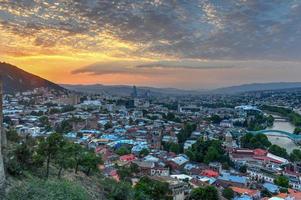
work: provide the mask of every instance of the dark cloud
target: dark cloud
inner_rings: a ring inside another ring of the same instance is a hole
[[[183,0],[88,0],[84,1],[78,0],[53,0],[49,1],[35,0],[24,0],[18,1],[0,0],[0,18],[3,25],[16,34],[32,35],[43,30],[61,31],[62,36],[55,36],[53,41],[46,35],[41,34],[34,40],[35,44],[50,47],[58,44],[66,37],[79,34],[97,38],[102,31],[107,31],[120,40],[139,44],[140,48],[133,51],[128,52],[129,55],[144,56],[150,53],[188,59],[211,59],[242,60],[246,59],[293,60],[301,61],[301,2],[297,0],[254,0],[250,1],[238,0],[193,0],[189,1]],[[72,41],[79,44],[67,44],[79,48],[90,49],[93,42],[87,41],[85,45],[79,41]],[[100,43],[94,43],[93,50],[103,50]]]

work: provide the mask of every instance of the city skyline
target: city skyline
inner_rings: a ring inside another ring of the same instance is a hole
[[[151,0],[137,1],[133,0],[123,1],[100,1],[94,0],[84,1],[32,1],[24,0],[16,2],[1,0],[0,5],[0,60],[17,66],[27,71],[57,83],[74,84],[103,84],[142,85],[160,87],[172,87],[186,89],[202,89],[259,82],[293,82],[300,81],[299,75],[301,71],[300,62],[301,24],[301,1],[222,1],[218,0],[204,1],[169,1]]]

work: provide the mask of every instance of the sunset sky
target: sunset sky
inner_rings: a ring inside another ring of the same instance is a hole
[[[241,84],[241,83],[301,81],[301,0],[295,0],[17,0],[0,0],[0,61],[11,63],[25,70],[57,83],[86,84],[98,83],[105,84],[116,84],[143,85],[159,87],[173,87],[189,89],[202,89]]]

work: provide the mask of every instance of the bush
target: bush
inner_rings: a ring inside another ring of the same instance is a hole
[[[75,184],[68,181],[59,180],[53,181],[45,181],[38,179],[33,179],[29,181],[17,186],[11,189],[7,196],[7,200],[89,200],[91,199],[86,191],[80,186]]]
[[[224,197],[229,200],[233,199],[234,197],[234,192],[231,188],[228,188],[224,189],[222,193],[223,197]]]

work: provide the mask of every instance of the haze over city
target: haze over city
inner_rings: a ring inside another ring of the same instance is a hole
[[[132,0],[116,1],[108,0],[104,1],[90,0],[86,1],[60,0],[47,1],[35,0],[24,0],[18,1],[0,0],[0,60],[17,66],[27,71],[57,83],[72,84],[114,84],[141,85],[161,87],[171,87],[189,89],[203,89],[257,82],[275,82],[300,81],[301,69],[300,65],[301,39],[301,2],[297,0],[254,1],[238,0],[225,1],[221,0],[196,0],[188,1],[166,0]]]

